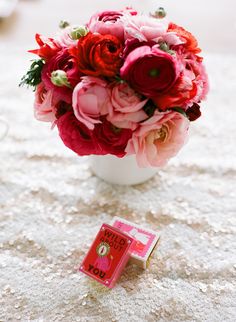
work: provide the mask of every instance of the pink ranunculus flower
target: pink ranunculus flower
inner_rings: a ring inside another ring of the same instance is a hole
[[[71,33],[73,30],[74,26],[67,26],[67,27],[60,31],[57,35],[55,39],[55,41],[59,46],[63,48],[64,47],[69,48],[67,47],[75,46],[77,44],[78,40],[76,40],[72,39],[71,34]]]
[[[127,145],[126,150],[127,154],[136,154],[137,163],[141,167],[145,167],[152,166],[157,167],[164,166],[170,158],[174,157],[185,143],[188,135],[189,121],[186,117],[179,113],[174,111],[162,112],[156,111],[153,117],[143,123],[133,134]]]
[[[104,35],[108,34],[113,35],[122,40],[124,39],[124,28],[123,23],[122,23],[120,18],[124,15],[122,11],[105,11],[103,12],[99,12],[92,16],[87,26],[89,30],[93,33],[97,32],[103,35]]]
[[[131,7],[127,7],[123,10],[121,11],[127,13],[128,13],[133,16],[136,16],[138,13],[136,10]]]
[[[137,128],[139,122],[143,121],[148,117],[144,110],[142,109],[148,100],[149,99],[142,99],[140,95],[135,92],[127,83],[119,83],[112,87],[111,98],[112,108],[109,112],[107,119],[113,124],[119,128],[129,128],[133,130]]]
[[[136,15],[132,16],[128,15],[124,15],[121,19],[124,25],[125,36],[125,40],[130,39],[136,38],[140,41],[149,41],[156,40],[160,37],[165,35],[167,33],[168,25],[168,21],[165,19],[157,19],[144,15]]]
[[[147,46],[142,46],[137,48],[130,52],[126,58],[123,66],[120,71],[121,77],[127,81],[136,91],[148,97],[154,97],[158,95],[162,94],[166,92],[172,87],[179,75],[180,69],[180,65],[178,61],[175,57],[170,54],[159,49],[157,44],[153,47]]]
[[[72,102],[74,113],[77,119],[84,124],[91,130],[93,130],[96,123],[102,123],[99,119],[100,116],[108,114],[108,112],[111,108],[111,104],[110,99],[111,91],[108,86],[107,82],[99,78],[88,76],[84,76],[81,81],[74,89],[72,98]]]
[[[192,60],[187,60],[188,70],[186,70],[186,72],[188,71],[189,75],[192,76],[191,78],[196,87],[196,94],[194,98],[190,101],[188,102],[188,106],[191,106],[192,103],[198,103],[205,99],[208,93],[209,89],[209,82],[205,67],[202,62],[198,62],[193,56]]]
[[[56,105],[58,104],[59,100],[57,96],[55,96],[53,90],[46,90],[45,86],[43,82],[42,82],[36,87],[34,106],[34,114],[36,119],[40,121],[49,122],[54,122],[56,119],[56,115],[55,117],[56,111]]]

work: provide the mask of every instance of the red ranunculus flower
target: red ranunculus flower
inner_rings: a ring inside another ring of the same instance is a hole
[[[132,87],[138,92],[148,97],[154,97],[169,91],[174,84],[179,74],[179,65],[177,59],[170,54],[161,50],[156,46],[151,47],[149,46],[142,46],[137,48],[130,52],[128,56],[126,57],[125,62],[120,71],[121,77],[128,81],[131,87]]]
[[[50,38],[45,38],[38,34],[36,34],[35,37],[36,41],[40,47],[39,49],[31,50],[29,50],[29,52],[37,55],[42,58],[46,61],[50,59],[52,57],[57,54],[57,52],[61,50],[61,47],[56,43],[54,39]]]
[[[93,131],[89,129],[75,117],[73,111],[69,111],[59,118],[56,122],[59,132],[60,137],[65,145],[76,153],[81,156],[93,154],[97,155],[101,155],[112,154],[118,157],[122,157],[126,154],[125,149],[129,140],[132,135],[132,131],[129,129],[121,129],[117,128],[109,122],[107,121],[105,117],[102,119],[102,123],[96,125]]]
[[[79,70],[83,73],[90,76],[101,76],[114,77],[117,73],[122,63],[121,55],[122,51],[122,44],[120,40],[115,36],[111,35],[104,35],[88,33],[88,34],[80,39],[77,46],[70,49],[70,53],[76,58],[78,62]]]
[[[56,95],[62,100],[70,104],[72,101],[72,91],[74,87],[78,84],[82,75],[78,68],[78,65],[74,57],[70,55],[67,49],[63,49],[49,60],[44,66],[42,70],[42,79],[47,89],[53,89]],[[58,70],[62,70],[66,73],[68,81],[71,87],[65,86],[58,86],[54,85],[51,81],[51,76],[52,72]]]
[[[59,134],[63,142],[68,148],[72,150],[76,153],[81,156],[92,154],[96,154],[96,148],[94,145],[92,131],[87,128],[84,124],[77,120],[73,112],[74,111],[69,111],[57,120],[56,122],[59,132]]]
[[[170,23],[168,27],[168,32],[175,32],[185,43],[182,45],[179,46],[183,46],[186,50],[195,54],[197,54],[201,52],[201,50],[198,46],[198,43],[195,37],[189,32],[182,27],[179,26],[173,23]]]
[[[186,103],[190,101],[196,96],[197,92],[197,86],[192,80],[187,77],[186,78],[182,73],[172,88],[166,93],[162,95],[154,97],[152,99],[160,109],[164,111],[165,110],[176,106],[180,106],[185,107]]]
[[[93,132],[94,140],[94,141],[98,148],[98,152],[97,154],[103,155],[110,154],[114,155],[118,157],[123,157],[126,153],[125,154],[125,149],[129,140],[132,136],[132,130],[128,129],[121,129],[116,127],[109,122],[105,118],[102,118],[102,123],[98,124],[95,125],[95,128]]]
[[[123,51],[123,55],[122,56],[124,60],[129,54],[131,52],[137,48],[143,46],[149,46],[151,47],[155,45],[157,43],[153,41],[140,41],[136,38],[132,38],[134,39],[127,39],[125,42],[125,46]]]

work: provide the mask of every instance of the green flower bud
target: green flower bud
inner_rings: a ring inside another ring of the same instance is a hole
[[[77,40],[86,35],[87,35],[87,34],[89,31],[87,27],[83,26],[77,26],[79,27],[74,27],[71,32],[70,35],[73,40]]]
[[[166,12],[164,8],[163,7],[159,7],[155,12],[155,13],[151,15],[153,17],[159,19],[164,18],[166,16]]]
[[[70,25],[69,22],[62,20],[61,20],[59,24],[59,27],[62,29],[64,29]]]
[[[162,44],[161,42],[159,48],[163,51],[168,52],[169,51],[169,47],[167,43],[166,42],[162,42]]]
[[[66,72],[62,70],[56,70],[51,73],[51,82],[56,86],[60,86],[58,87],[64,86],[71,87],[71,86],[68,80]]]
[[[177,53],[173,50],[168,50],[167,52],[171,55],[175,56],[176,54]]]

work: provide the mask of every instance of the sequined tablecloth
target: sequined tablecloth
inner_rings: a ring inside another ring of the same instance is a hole
[[[236,286],[235,277],[236,269],[235,240],[236,222],[235,185],[236,179],[235,120],[236,58],[229,55],[223,60],[221,55],[208,54],[206,61],[210,75],[211,91],[208,101],[202,105],[203,117],[196,123],[192,124],[190,140],[180,154],[147,183],[130,187],[111,186],[93,176],[89,168],[87,158],[80,158],[65,148],[58,138],[56,129],[51,131],[49,125],[33,120],[32,106],[33,96],[31,92],[17,87],[20,77],[25,70],[27,58],[22,54],[22,48],[16,48],[14,53],[2,45],[0,65],[0,114],[8,120],[10,127],[9,134],[0,144],[0,321],[118,321],[123,322],[142,321],[236,321]],[[161,232],[161,245],[154,253],[150,268],[145,271],[128,265],[114,290],[108,290],[75,270],[83,258],[101,224],[110,221],[115,214]]]

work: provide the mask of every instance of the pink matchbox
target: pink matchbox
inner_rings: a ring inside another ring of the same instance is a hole
[[[136,243],[134,239],[130,236],[124,233],[118,229],[107,224],[103,224],[98,233],[94,241],[81,265],[79,270],[107,287],[112,288],[121,274],[130,257],[132,250]]]
[[[152,230],[145,228],[119,217],[115,216],[112,220],[111,225],[131,237],[135,239],[135,245],[132,250],[130,261],[131,262],[145,269],[147,268],[149,264],[150,258],[154,250],[157,245],[160,238],[160,235],[156,232]]]

